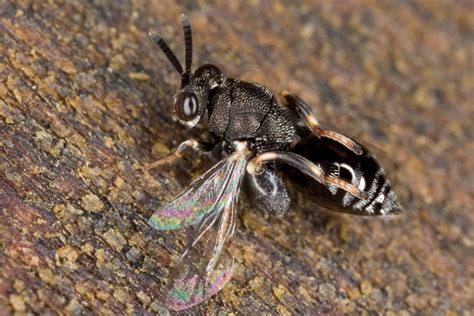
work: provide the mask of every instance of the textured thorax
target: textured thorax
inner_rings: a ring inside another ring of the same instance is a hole
[[[210,132],[228,141],[243,140],[251,140],[250,144],[254,151],[258,152],[275,149],[282,149],[286,147],[293,141],[296,136],[296,132],[291,121],[287,117],[286,112],[277,102],[272,92],[262,85],[255,83],[242,81],[237,79],[228,79],[224,84],[219,87],[211,97],[209,103],[209,120],[208,124]]]

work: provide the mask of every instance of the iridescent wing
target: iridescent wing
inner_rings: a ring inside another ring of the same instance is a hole
[[[163,304],[173,310],[181,310],[189,308],[204,301],[221,290],[230,279],[232,274],[233,264],[233,258],[224,249],[224,243],[232,236],[235,225],[236,196],[218,213],[209,213],[202,220],[189,244],[187,249],[176,264],[170,277],[162,299]]]
[[[240,183],[241,174],[234,172],[235,169],[246,162],[246,158],[244,154],[240,152],[236,153],[219,162],[204,174],[190,184],[190,186],[173,200],[161,207],[150,217],[150,225],[159,230],[172,230],[196,224],[201,220],[209,213],[223,208],[225,202],[229,198],[229,194],[237,189]]]
[[[163,304],[174,310],[182,310],[200,303],[218,292],[228,281],[232,275],[233,259],[224,250],[224,244],[232,235],[234,230],[236,205],[242,179],[247,162],[246,151],[240,150],[217,164],[202,176],[191,184],[190,188],[186,190],[174,200],[157,210],[150,220],[152,226],[159,229],[173,229],[194,224],[198,224],[188,243],[186,250],[182,255],[173,269],[163,296]]]

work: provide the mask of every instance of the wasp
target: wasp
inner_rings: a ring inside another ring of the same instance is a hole
[[[194,229],[187,243],[186,249],[173,268],[162,298],[164,305],[173,310],[183,310],[202,302],[218,292],[231,279],[233,258],[224,247],[235,231],[237,203],[241,186],[244,182],[252,201],[259,210],[280,216],[289,211],[291,199],[284,179],[294,180],[300,187],[308,192],[307,196],[328,209],[356,215],[381,216],[400,214],[402,210],[381,166],[365,146],[352,138],[332,130],[322,128],[309,106],[299,97],[287,91],[281,92],[279,99],[263,85],[234,78],[227,78],[219,68],[212,64],[205,64],[192,71],[192,35],[190,21],[184,13],[181,17],[185,44],[185,69],[164,39],[154,32],[149,34],[181,77],[181,84],[174,98],[174,112],[179,122],[192,129],[208,113],[207,128],[214,141],[210,144],[194,139],[183,141],[171,155],[148,165],[148,169],[156,168],[182,156],[188,147],[202,153],[209,152],[217,146],[221,160],[193,182],[173,200],[158,208],[150,218],[150,225],[159,230],[174,230],[193,225]]]

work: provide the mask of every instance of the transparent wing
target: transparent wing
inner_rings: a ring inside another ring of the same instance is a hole
[[[225,242],[232,236],[235,225],[236,195],[222,210],[220,213],[209,213],[202,220],[189,244],[187,249],[176,264],[170,277],[162,299],[164,304],[169,308],[175,310],[181,310],[189,308],[204,301],[221,290],[230,279],[232,274],[233,264],[233,259],[224,249]]]
[[[224,207],[225,202],[229,199],[231,193],[236,190],[240,183],[241,174],[234,170],[241,164],[245,165],[246,159],[242,153],[238,152],[222,160],[200,177],[191,183],[189,187],[176,197],[175,199],[161,207],[150,217],[150,224],[155,228],[161,230],[173,230],[195,224],[204,218],[204,216],[211,212],[216,212]]]
[[[187,248],[173,268],[162,298],[163,304],[174,310],[182,310],[200,303],[216,293],[228,282],[232,274],[233,260],[224,249],[225,242],[232,236],[235,226],[236,206],[241,180],[245,172],[247,158],[244,151],[238,151],[217,164],[202,176],[191,184],[189,188],[179,195],[176,199],[157,210],[150,220],[151,225],[159,229],[173,229],[189,225],[196,224],[195,230],[188,240]]]

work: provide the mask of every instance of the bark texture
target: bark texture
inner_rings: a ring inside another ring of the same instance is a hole
[[[474,9],[471,1],[431,1],[425,0],[383,1],[124,1],[1,1],[0,7],[0,314],[167,314],[156,299],[181,248],[185,232],[159,233],[145,224],[153,209],[171,198],[209,165],[192,156],[173,167],[143,173],[140,167],[167,154],[179,142],[203,131],[187,131],[172,120],[172,98],[180,79],[147,34],[151,30],[159,30],[182,59],[183,45],[179,14],[186,11],[194,29],[195,64],[212,61],[220,66],[227,75],[261,82],[276,92],[286,88],[299,94],[312,105],[320,119],[381,148],[386,154],[385,166],[407,211],[405,215],[391,220],[330,215],[300,195],[291,213],[280,219],[258,213],[245,198],[241,198],[237,234],[230,248],[237,261],[233,279],[215,298],[182,314],[339,314],[343,313],[401,315],[410,314],[468,315],[474,308],[474,214],[473,210],[474,98],[473,61]]]

